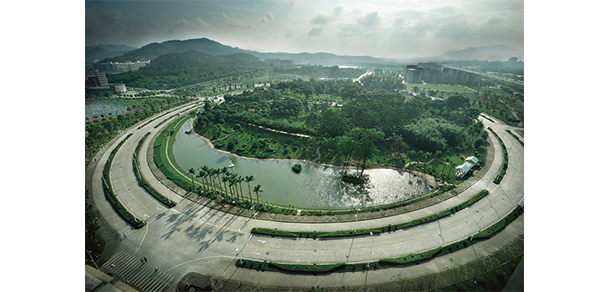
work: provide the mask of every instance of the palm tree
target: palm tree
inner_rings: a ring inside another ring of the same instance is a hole
[[[231,186],[235,186],[235,187],[234,191],[232,188],[231,190],[238,198],[239,200],[239,196],[237,192],[237,186],[236,188],[237,182],[237,174],[235,173],[230,173],[228,174],[230,181],[229,179],[230,185]]]
[[[249,184],[250,182],[255,180],[253,176],[247,176],[246,175],[245,180],[248,184],[248,188],[249,192],[250,202],[252,202],[252,199],[250,189],[250,184]]]
[[[205,184],[203,182],[203,177],[206,175],[204,171],[202,170],[201,169],[196,177],[199,178],[201,178],[202,185],[205,186]]]
[[[216,178],[217,180],[218,178],[218,185],[221,185],[220,176],[221,170],[219,169],[213,169],[213,174]],[[214,182],[215,188],[217,188],[216,182],[215,184]]]
[[[257,210],[260,205],[260,201],[259,192],[263,192],[262,188],[261,190],[261,186],[260,184],[256,186],[255,186],[253,191],[256,193],[257,199]]]
[[[244,199],[242,185],[241,183],[246,179],[241,176],[240,175],[237,179],[238,184],[239,183],[241,198],[242,196],[242,200]]]
[[[192,179],[193,186],[191,190],[191,192],[194,188],[194,178],[195,170],[194,168],[190,168],[188,171],[189,174],[191,175]]]
[[[230,197],[230,196],[227,189],[226,183],[229,179],[229,177],[225,175],[223,175],[222,178],[222,182],[224,183],[225,191],[226,195]]]
[[[204,174],[203,178],[206,179],[207,177],[211,177],[211,169],[205,165],[201,167],[201,169],[204,173]],[[207,182],[207,179],[205,184],[206,188],[206,190],[208,193],[211,186],[211,184]]]
[[[234,197],[235,193],[232,188],[235,184],[236,186],[236,181],[230,174],[228,177],[229,190],[232,194]],[[238,198],[237,199],[238,201]]]

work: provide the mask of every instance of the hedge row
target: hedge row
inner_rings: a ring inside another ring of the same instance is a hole
[[[250,233],[273,236],[292,237],[317,238],[340,237],[363,235],[367,235],[371,233],[375,234],[407,228],[433,221],[458,212],[472,205],[486,196],[489,192],[486,190],[482,190],[470,199],[463,203],[448,210],[435,214],[424,217],[400,224],[391,225],[374,229],[338,230],[340,231],[326,232],[295,232],[264,228],[253,228]]]
[[[507,132],[512,136],[523,146],[524,146],[524,142],[522,141],[521,140],[518,136],[511,132],[510,130],[506,129],[505,131]]]
[[[169,207],[173,207],[177,204],[170,199],[158,193],[155,189],[151,187],[141,174],[140,170],[140,166],[138,162],[138,154],[143,142],[151,132],[147,132],[142,138],[139,142],[136,148],[134,153],[134,157],[132,161],[134,172],[140,186],[141,186],[154,197],[162,203]]]
[[[362,208],[358,213],[371,212],[376,212],[400,207],[414,203],[431,197],[436,196],[455,188],[455,185],[443,185],[438,187],[435,191],[428,194],[416,197],[411,199],[378,206]],[[348,210],[302,210],[301,214],[305,216],[309,215],[312,216],[339,215],[346,214],[351,214],[356,213],[353,208]]]
[[[419,253],[411,254],[394,258],[385,258],[374,262],[349,264],[344,263],[328,264],[321,265],[313,264],[283,264],[272,262],[241,259],[235,261],[235,266],[260,270],[299,273],[324,273],[337,272],[360,271],[368,269],[373,269],[394,267],[400,265],[410,264],[447,254],[467,247],[477,242],[485,239],[497,233],[524,213],[523,207],[517,206],[518,207],[500,221],[480,232],[475,234],[473,238],[467,238],[458,242]]]
[[[504,143],[497,133],[490,127],[487,128],[496,136],[500,143],[502,147],[504,156],[504,161],[502,167],[502,168],[496,177],[495,176],[494,182],[495,184],[499,184],[503,178],[508,168],[509,159],[508,152],[506,148]]]
[[[131,133],[117,145],[110,154],[110,155],[104,167],[103,174],[103,180],[102,184],[105,196],[111,204],[116,211],[129,223],[136,228],[142,228],[145,224],[144,222],[137,218],[126,209],[120,202],[114,193],[110,184],[110,179],[109,174],[112,161],[117,152],[126,140],[130,138],[133,134]]]

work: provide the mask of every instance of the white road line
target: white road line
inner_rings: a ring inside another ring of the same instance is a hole
[[[178,267],[195,261],[203,260],[213,258],[235,258],[235,256],[228,256],[221,255],[217,256],[212,256],[200,258],[184,262],[185,263],[180,264],[166,270],[167,271],[171,270]]]
[[[148,229],[148,224],[145,225],[146,227],[145,233],[142,239],[135,252],[136,253],[137,253],[143,242],[146,237]]]

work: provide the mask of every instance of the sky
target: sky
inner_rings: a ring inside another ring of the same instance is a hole
[[[85,45],[105,44],[126,45],[138,48],[149,43],[171,40],[183,40],[203,37],[231,46],[263,52],[315,53],[324,52],[342,55],[365,55],[384,58],[413,58],[439,55],[447,51],[483,46],[506,45],[520,50],[524,50],[524,0],[459,0],[343,1],[299,0],[253,1],[85,1]]]

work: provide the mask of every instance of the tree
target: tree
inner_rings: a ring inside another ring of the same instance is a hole
[[[262,188],[261,190],[261,186],[260,184],[256,186],[255,186],[253,190],[256,194],[257,198],[257,210],[260,206],[260,199],[259,192],[263,192]]]
[[[205,171],[201,170],[200,170],[197,176],[197,178],[201,178],[201,182],[204,187],[205,187],[204,181],[203,180],[203,176],[204,178],[206,174]]]
[[[194,168],[190,168],[188,171],[189,174],[191,175],[193,186],[191,190],[191,191],[194,190],[194,180],[195,170]]]
[[[86,204],[85,220],[86,238],[87,247],[90,251],[94,247],[97,242],[96,237],[96,232],[100,227],[97,221],[98,215],[99,217],[99,213],[91,204],[87,203]]]
[[[254,177],[255,176],[247,176],[246,175],[245,180],[248,184],[248,188],[249,192],[250,202],[252,202],[252,199],[250,189],[250,182],[255,180]]]
[[[238,184],[239,182],[240,192],[242,199],[243,201],[244,197],[243,192],[242,185],[241,183],[246,180],[245,179],[245,178],[241,176],[240,175],[237,179]]]
[[[232,197],[229,194],[227,187],[227,186],[226,182],[229,181],[230,178],[226,175],[223,175],[222,177],[222,181],[224,185],[225,189],[225,193],[228,197]]]
[[[367,129],[362,132],[360,139],[356,140],[356,148],[360,158],[363,161],[362,166],[362,171],[361,173],[362,175],[366,165],[366,161],[369,156],[377,150],[375,143],[383,139],[384,133],[375,129]]]
[[[203,171],[204,175],[203,177],[204,179],[211,176],[210,168],[209,168],[205,165],[201,167],[201,171]],[[211,185],[210,183],[206,183],[206,191],[210,192],[209,191],[209,187],[210,189]]]

